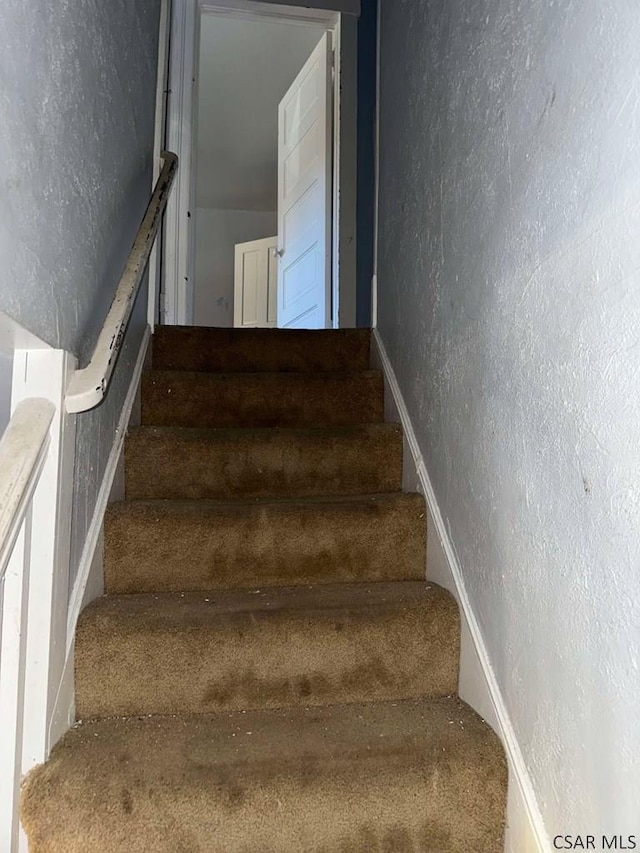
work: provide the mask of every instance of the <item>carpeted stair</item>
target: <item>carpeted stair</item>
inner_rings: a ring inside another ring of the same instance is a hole
[[[153,367],[142,382],[142,425],[130,431],[125,449],[126,501],[110,506],[105,519],[105,594],[82,612],[76,635],[76,703],[79,722],[54,749],[49,762],[30,773],[22,789],[22,817],[31,853],[463,853],[498,853],[502,848],[507,776],[501,747],[492,731],[456,697],[460,629],[456,602],[442,589],[425,581],[425,508],[421,496],[401,493],[402,437],[399,426],[384,423],[381,375],[369,369],[369,332],[280,332],[162,327],[153,336]]]

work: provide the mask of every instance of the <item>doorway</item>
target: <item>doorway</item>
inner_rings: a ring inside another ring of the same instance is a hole
[[[236,247],[256,240],[264,250],[257,268],[252,254],[252,287],[256,286],[256,272],[278,278],[278,326],[296,328],[350,327],[355,325],[356,18],[338,13],[239,0],[174,0],[171,31],[167,147],[177,152],[181,162],[179,180],[168,209],[165,234],[162,318],[163,323],[226,326],[238,325]],[[308,93],[317,85],[305,71],[314,54],[326,68],[329,91],[321,133],[309,134],[301,119]],[[293,198],[296,208],[287,221],[286,181],[300,166],[318,164],[310,155],[324,132],[328,169]],[[302,143],[286,163],[288,151],[278,148],[278,104],[280,108],[280,138],[297,130]],[[309,283],[324,278],[322,311],[308,301]],[[296,300],[290,299],[296,279],[306,285],[308,306],[298,298],[305,288],[298,288]],[[313,238],[313,226],[322,218],[321,204],[326,208],[326,224]],[[276,325],[273,313],[266,325]],[[250,292],[247,304],[257,302]]]
[[[198,115],[196,138],[196,243],[194,298],[194,324],[212,326],[264,326],[268,323],[266,290],[271,283],[274,292],[277,281],[267,279],[270,268],[278,265],[273,253],[277,250],[278,218],[278,107],[323,34],[318,27],[292,26],[288,22],[210,14],[202,17],[200,36]],[[240,253],[235,251],[236,245],[257,242]],[[262,247],[266,239],[270,250]]]

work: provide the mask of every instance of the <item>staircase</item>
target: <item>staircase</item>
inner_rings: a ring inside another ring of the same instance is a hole
[[[383,378],[370,369],[368,331],[284,332],[161,327],[153,338],[153,368],[142,380],[142,426],[131,430],[126,443],[126,501],[111,505],[105,520],[105,594],[82,613],[76,635],[76,699],[79,722],[54,749],[49,761],[29,775],[22,790],[22,817],[31,853],[365,853],[497,853],[502,850],[506,789],[505,762],[495,734],[456,696],[459,649],[459,616],[451,595],[425,580],[425,508],[421,496],[401,493],[402,435],[398,425],[383,423]]]

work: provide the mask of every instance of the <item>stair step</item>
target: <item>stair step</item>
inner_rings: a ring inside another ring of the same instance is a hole
[[[383,389],[382,375],[376,371],[366,371],[342,373],[271,373],[221,374],[197,372],[155,370],[144,374],[142,384],[142,423],[147,425],[213,428],[232,427],[330,426],[380,422],[384,420]]]
[[[367,425],[318,429],[233,429],[207,430],[161,427],[139,427],[131,430],[126,442],[126,495],[128,499],[251,499],[398,492],[401,488],[402,464],[402,430],[396,424],[371,424]]]
[[[32,853],[127,853],[131,851],[233,853],[320,853],[392,851],[396,853],[500,853],[503,848],[504,805],[506,796],[506,769],[499,742],[491,730],[465,705],[455,698],[360,705],[224,714],[214,716],[113,719],[77,725],[54,749],[48,763],[29,774],[23,787],[22,814]]]
[[[158,327],[153,340],[153,369],[142,377],[142,426],[130,429],[125,446],[126,500],[110,506],[105,517],[105,594],[81,612],[75,638],[75,703],[80,722],[54,747],[49,761],[31,772],[21,788],[21,814],[31,853],[250,853],[497,853],[503,850],[507,776],[503,751],[494,733],[455,695],[459,673],[460,619],[456,602],[446,590],[425,581],[426,545],[425,502],[420,495],[401,493],[403,437],[400,425],[383,423],[383,377],[369,368],[370,331],[292,331]]]
[[[370,329],[321,330],[315,331],[301,330],[232,329],[174,326],[157,326],[153,338],[153,369],[222,372],[275,372],[279,371],[310,372],[365,370],[369,367]]]
[[[223,590],[206,593],[152,594],[101,597],[82,613],[76,635],[76,707],[79,718],[144,714],[205,713],[227,710],[325,704],[448,695],[456,691],[459,648],[459,616],[455,600],[442,588],[418,582],[334,585],[250,590]]]
[[[426,562],[426,530],[424,498],[419,494],[399,494],[278,501],[218,503],[203,501],[125,501],[110,505],[105,518],[105,591],[111,593],[159,592],[208,590],[220,588],[306,584],[419,580],[424,579]]]

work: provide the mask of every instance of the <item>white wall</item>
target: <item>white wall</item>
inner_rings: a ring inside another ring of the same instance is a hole
[[[637,59],[640,19],[636,5],[621,0],[531,4],[456,0],[381,0],[382,66],[378,325],[416,429],[429,474],[549,835],[639,833],[638,748],[640,741],[640,400],[637,387],[640,374],[640,84]]]
[[[277,220],[275,211],[217,210],[202,208],[197,210],[196,223],[196,276],[194,292],[194,321],[195,325],[228,327],[233,325],[234,309],[233,298],[234,276],[234,244],[274,236],[277,232]]]
[[[197,148],[197,207],[242,210],[275,210],[277,195],[277,159],[278,105],[322,36],[321,29],[278,22],[229,17],[219,14],[203,15],[201,22],[198,101]]]

